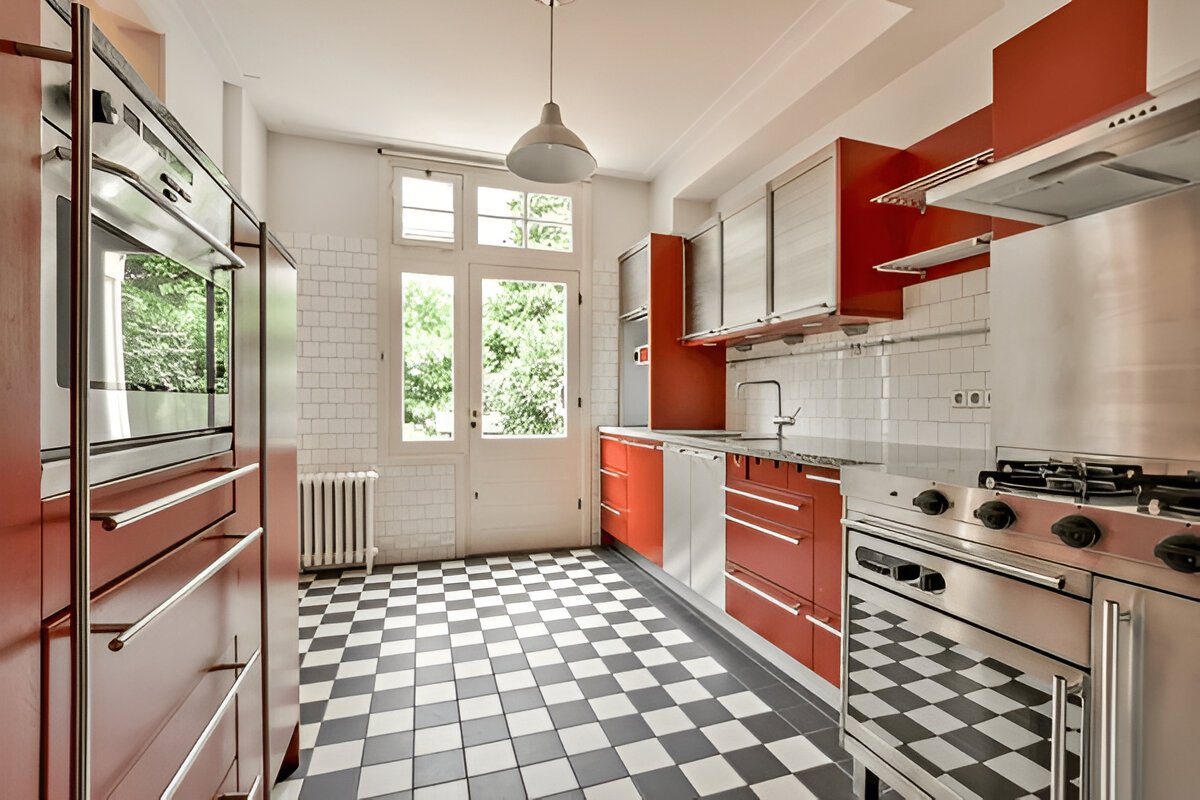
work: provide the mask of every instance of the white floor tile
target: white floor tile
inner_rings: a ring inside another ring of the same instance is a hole
[[[363,767],[360,773],[358,792],[358,798],[370,798],[408,790],[412,788],[412,760],[405,759],[393,762]]]
[[[514,768],[517,763],[511,740],[506,740],[465,748],[465,754],[467,774],[473,776]]]
[[[527,793],[531,799],[551,796],[577,788],[578,784],[569,761],[564,758],[523,767],[521,771]]]
[[[672,765],[674,761],[657,739],[649,739],[622,745],[616,748],[618,754],[630,774],[634,775],[655,770]]]
[[[459,722],[445,725],[426,728],[416,730],[414,737],[414,756],[419,756],[461,748],[462,744],[461,732]]]
[[[336,744],[319,746],[313,749],[306,775],[315,775],[358,767],[361,763],[362,753],[364,743],[361,739]]]
[[[609,747],[610,743],[607,737],[599,723],[588,723],[581,725],[559,730],[558,735],[565,751],[569,756]]]
[[[723,757],[718,755],[681,765],[681,769],[695,790],[702,795],[714,794],[744,785],[742,779]]]

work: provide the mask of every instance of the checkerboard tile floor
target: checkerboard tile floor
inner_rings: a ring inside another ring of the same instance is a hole
[[[388,567],[369,576],[352,572],[301,580],[301,768],[275,791],[276,799],[521,798],[774,798],[835,800],[852,797],[848,759],[838,746],[833,710],[754,660],[718,634],[676,598],[619,555],[602,548]]]

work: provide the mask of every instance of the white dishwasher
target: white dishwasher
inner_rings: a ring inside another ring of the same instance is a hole
[[[668,444],[664,447],[663,566],[666,572],[720,608],[724,608],[724,572],[725,552],[724,505],[724,458],[723,453]]]

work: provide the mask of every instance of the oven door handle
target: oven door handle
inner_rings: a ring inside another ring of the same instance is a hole
[[[1052,676],[1051,725],[1050,800],[1066,800],[1069,777],[1067,773],[1067,737],[1069,732],[1068,719],[1069,697],[1077,695],[1082,697],[1083,683],[1069,685],[1066,677],[1057,674]]]
[[[902,542],[965,563],[1011,577],[1060,591],[1065,587],[1066,575],[1051,575],[993,559],[979,556],[963,551],[938,545],[900,531],[868,522],[851,519],[842,519],[842,525],[877,537],[897,539]]]
[[[216,236],[174,205],[171,201],[161,195],[135,172],[122,165],[98,156],[93,156],[93,169],[118,177],[159,208],[182,224],[230,262],[230,268],[241,269],[247,267],[246,262]],[[70,147],[56,146],[46,155],[62,160],[71,160],[71,151]]]

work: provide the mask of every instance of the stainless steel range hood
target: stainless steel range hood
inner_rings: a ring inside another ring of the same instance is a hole
[[[926,200],[931,205],[1044,225],[1053,224],[1157,196],[1200,181],[1200,79],[1108,118],[928,190]]]

